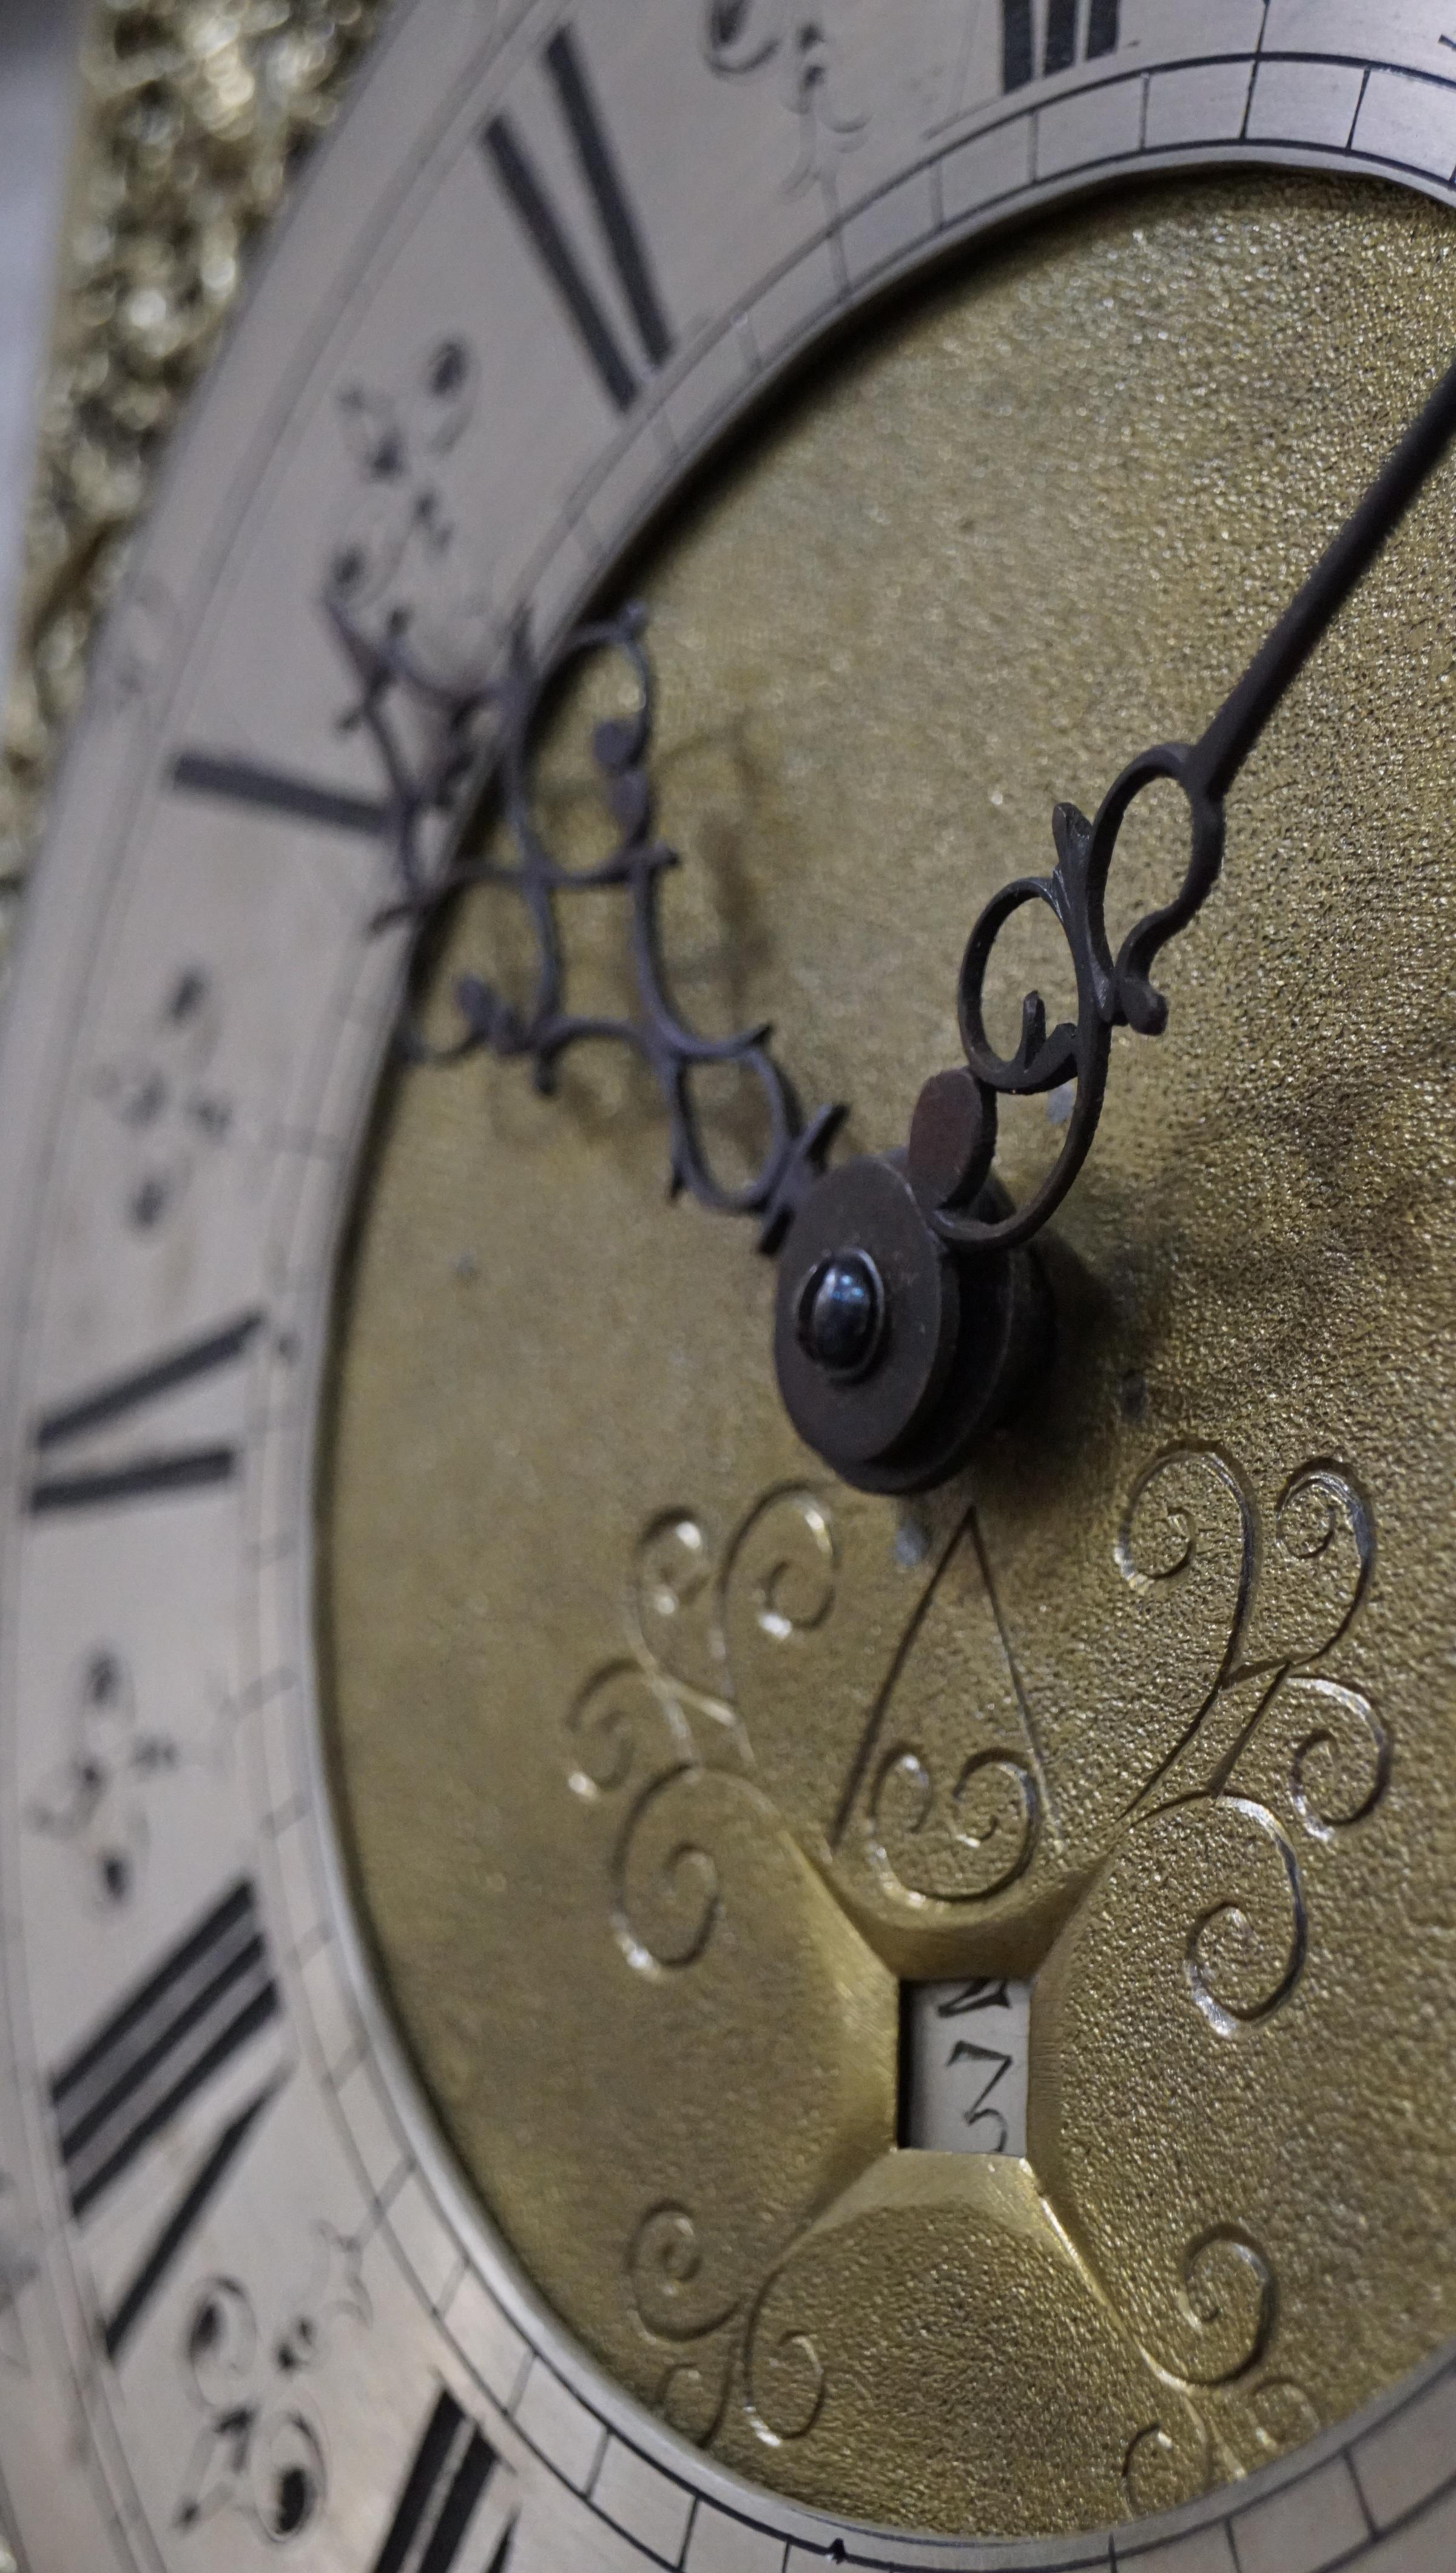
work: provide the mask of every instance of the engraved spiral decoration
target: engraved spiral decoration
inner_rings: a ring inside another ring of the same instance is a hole
[[[921,1749],[901,1743],[889,1751],[875,1781],[871,1817],[871,1852],[879,1874],[894,1892],[914,1899],[971,1904],[994,1896],[1015,1881],[1030,1864],[1036,1842],[1040,1810],[1036,1782],[1026,1763],[1009,1751],[993,1749],[972,1755],[948,1780]]]
[[[1174,2508],[1205,2490],[1212,2478],[1211,2444],[1204,2426],[1189,2407],[1169,2403],[1165,2415],[1141,2429],[1129,2444],[1123,2458],[1121,2478],[1128,2516],[1136,2518]]]
[[[1264,2251],[1249,2237],[1233,2226],[1212,2228],[1185,2248],[1176,2298],[1176,2355],[1170,2359],[1185,2382],[1201,2388],[1230,2384],[1256,2366],[1266,2350],[1275,2319],[1276,2293],[1273,2273]]]
[[[833,1609],[838,1583],[839,1551],[832,1513],[824,1497],[806,1487],[789,1486],[769,1493],[744,1519],[730,1547],[722,1582],[724,1601],[746,1599],[758,1631],[773,1642],[786,1645],[821,1628]]]
[[[1210,1804],[1203,1819],[1200,1857],[1219,1883],[1240,1885],[1239,1896],[1218,1895],[1195,1919],[1186,1938],[1185,1970],[1193,2001],[1211,2029],[1227,2039],[1271,2016],[1287,2001],[1304,1967],[1308,1934],[1302,1887],[1294,1851],[1268,1810],[1244,1798],[1227,1797]]]
[[[776,2275],[767,2282],[753,2309],[746,2336],[744,2362],[746,2404],[756,2435],[768,2446],[783,2445],[808,2436],[819,2419],[826,2395],[826,2373],[813,2337],[791,2320],[783,2320],[775,2308]]]
[[[704,1954],[720,1911],[721,1883],[717,1861],[705,1842],[699,1795],[705,1773],[686,1766],[653,1783],[634,1807],[616,1859],[613,1927],[623,1953],[634,1970],[649,1974],[689,1967]]]

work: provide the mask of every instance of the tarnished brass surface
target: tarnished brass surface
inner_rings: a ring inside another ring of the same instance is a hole
[[[1456,1030],[1447,888],[1455,791],[1456,484],[1437,477],[1236,788],[1224,885],[1165,961],[1168,1036],[1117,1042],[1102,1134],[1047,1253],[1061,1313],[1058,1354],[1029,1409],[958,1484],[909,1514],[833,1486],[793,1440],[771,1377],[772,1274],[742,1229],[664,1199],[664,1128],[649,1087],[611,1055],[572,1059],[554,1102],[491,1062],[404,1079],[383,1116],[347,1299],[326,1510],[338,1794],[384,1976],[441,2120],[507,2239],[566,2321],[624,2382],[747,2473],[812,2501],[952,2530],[1047,2530],[1152,2508],[1242,2471],[1353,2406],[1456,2327],[1449,2230],[1456,2185]],[[1449,221],[1429,205],[1371,188],[1270,178],[1191,185],[1081,213],[981,261],[810,382],[639,569],[661,675],[661,821],[689,860],[668,896],[666,942],[684,1009],[716,1027],[770,1014],[806,1097],[852,1099],[857,1145],[896,1143],[923,1075],[955,1058],[955,969],[975,911],[1009,874],[1050,865],[1053,800],[1092,802],[1134,750],[1198,729],[1449,357],[1456,315]],[[1028,2164],[894,2153],[896,1974],[1037,1968]],[[578,854],[598,839],[579,704],[564,710],[545,760],[544,818]],[[570,919],[579,1001],[624,997],[624,920],[605,896]],[[459,915],[439,970],[488,969],[512,925],[482,897]],[[1128,918],[1170,880],[1172,841],[1128,842],[1111,910]],[[1011,1137],[1010,1177],[1025,1180],[1053,1143],[1041,1102]]]

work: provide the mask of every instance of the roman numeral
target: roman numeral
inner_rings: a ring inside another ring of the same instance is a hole
[[[1046,78],[1072,67],[1079,58],[1079,35],[1085,19],[1085,37],[1081,59],[1093,60],[1116,52],[1119,42],[1119,0],[1047,0],[1041,71]],[[1033,0],[1002,0],[1003,88],[1009,92],[1028,85],[1037,75]]]
[[[120,2182],[146,2148],[282,2009],[252,1884],[240,1879],[55,2073],[48,2087],[70,2207],[78,2223]],[[182,2190],[102,2327],[103,2346],[116,2359],[239,2156],[255,2125],[279,2086],[277,2077],[268,2080],[224,2127]]]
[[[241,1879],[109,2019],[53,2076],[50,2088],[71,2210],[78,2220],[119,2179],[143,2148],[221,2069],[252,2034],[281,2009],[251,1883]]]
[[[1119,0],[1090,0],[1089,27],[1087,50],[1087,59],[1099,58],[1115,52],[1119,44]]]
[[[369,2573],[448,2573],[464,2541],[468,2526],[497,2460],[497,2453],[447,2390],[442,2388],[427,2418],[404,2481],[392,2519]],[[487,2573],[506,2573],[515,2524],[511,2518],[497,2544]]]
[[[102,2344],[114,2364],[222,2184],[279,2085],[267,2084],[225,2127],[150,2244],[102,2326]]]
[[[113,1424],[183,1386],[239,1361],[266,1318],[255,1308],[125,1374],[104,1381],[41,1414],[33,1424],[31,1442],[36,1457],[46,1457]],[[208,1487],[229,1481],[237,1470],[239,1452],[236,1445],[218,1442],[153,1450],[126,1461],[55,1471],[46,1466],[33,1478],[27,1504],[33,1514],[48,1514]]]
[[[603,242],[633,321],[646,365],[660,369],[672,351],[673,341],[645,246],[574,34],[564,26],[547,42],[542,59],[579,170],[592,202]],[[611,403],[622,414],[629,410],[640,389],[632,367],[512,119],[500,113],[481,130],[480,145],[511,208],[542,265]]]
[[[291,820],[298,820],[360,836],[378,837],[383,833],[389,815],[383,803],[329,787],[314,780],[227,755],[187,749],[173,760],[170,781],[175,792],[219,800]]]

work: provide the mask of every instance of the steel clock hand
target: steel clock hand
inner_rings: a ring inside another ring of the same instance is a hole
[[[367,635],[341,592],[325,604],[360,691],[350,718],[372,735],[387,789],[380,809],[400,887],[377,924],[420,919],[469,883],[504,885],[526,905],[537,943],[536,993],[524,1013],[476,977],[458,980],[459,1034],[441,1050],[406,1025],[405,1048],[416,1060],[452,1060],[479,1048],[530,1061],[538,1089],[550,1090],[560,1058],[577,1043],[611,1041],[632,1049],[655,1077],[670,1120],[669,1183],[714,1211],[753,1217],[763,1251],[782,1253],[774,1341],[780,1390],[799,1432],[845,1478],[871,1490],[911,1491],[945,1480],[1012,1405],[1047,1331],[1048,1294],[1029,1246],[1070,1190],[1092,1144],[1104,1097],[1113,1029],[1162,1034],[1168,1009],[1149,978],[1159,952],[1197,914],[1221,871],[1227,793],[1295,678],[1456,435],[1456,366],[1452,368],[1196,743],[1156,744],[1123,769],[1092,820],[1067,803],[1053,814],[1057,862],[1050,876],[1018,878],[992,897],[973,928],[960,971],[959,1012],[966,1065],[931,1076],[918,1097],[906,1151],[824,1166],[845,1110],[826,1107],[805,1118],[764,1025],[712,1040],[686,1026],[673,1004],[658,930],[659,881],[677,858],[655,835],[648,763],[654,698],[640,607],[579,629],[542,663],[518,627],[502,677],[446,683],[416,661],[406,629]],[[633,710],[594,729],[593,754],[619,839],[601,863],[574,870],[549,852],[532,818],[530,759],[538,717],[551,686],[574,661],[605,649],[621,655],[635,684]],[[984,998],[989,963],[1006,923],[1034,901],[1050,907],[1066,935],[1076,974],[1078,1017],[1049,1031],[1041,994],[1027,995],[1015,1053],[999,1056],[985,1031]],[[1142,916],[1111,955],[1104,925],[1104,897],[1121,827],[1136,797],[1160,780],[1175,783],[1188,803],[1191,850],[1174,898]],[[620,887],[628,902],[636,1010],[618,1018],[571,1012],[557,903],[572,890]],[[736,1186],[714,1173],[691,1092],[695,1070],[736,1065],[762,1089],[770,1134],[758,1168]],[[1041,1094],[1071,1082],[1077,1094],[1060,1158],[1031,1198],[1015,1208],[993,1176],[1000,1098]],[[492,768],[514,855],[431,866],[423,851],[430,818],[450,813],[484,758]]]
[[[845,1476],[870,1488],[908,1491],[946,1479],[1016,1398],[1047,1307],[1026,1250],[1070,1190],[1089,1153],[1102,1109],[1113,1028],[1155,1037],[1166,1027],[1167,1005],[1149,978],[1160,950],[1196,916],[1221,872],[1227,793],[1297,675],[1456,436],[1456,366],[1451,368],[1196,743],[1156,744],[1123,769],[1092,820],[1067,803],[1053,815],[1058,860],[1050,876],[1018,878],[995,895],[974,926],[960,970],[959,1013],[966,1065],[931,1077],[917,1100],[905,1155],[855,1160],[817,1183],[786,1247],[778,1304],[776,1355],[781,1390],[800,1433]],[[1049,1031],[1041,994],[1025,997],[1018,1047],[1005,1058],[990,1043],[983,1014],[987,973],[999,935],[1015,914],[1034,901],[1050,907],[1065,933],[1076,973],[1078,1017]],[[1121,827],[1136,797],[1159,780],[1177,784],[1188,805],[1191,851],[1174,899],[1138,919],[1113,957],[1103,923],[1106,886]],[[993,1178],[1000,1098],[1046,1093],[1072,1081],[1077,1093],[1062,1153],[1025,1204],[1014,1208]]]
[[[1122,1025],[1148,1037],[1164,1032],[1167,1006],[1148,978],[1159,951],[1195,917],[1219,876],[1225,837],[1224,799],[1290,686],[1456,436],[1456,369],[1454,364],[1196,743],[1156,745],[1124,768],[1091,822],[1072,805],[1059,806],[1053,819],[1059,861],[1050,877],[1021,879],[1002,889],[981,913],[968,944],[960,976],[960,1016],[968,1069],[932,1077],[918,1100],[910,1138],[910,1171],[916,1193],[941,1238],[962,1249],[1011,1248],[1031,1240],[1065,1197],[1088,1155],[1102,1108],[1111,1029]],[[987,1038],[983,1008],[987,969],[999,934],[1017,910],[1037,900],[1052,908],[1067,936],[1077,976],[1079,1019],[1047,1033],[1045,1005],[1035,992],[1024,1001],[1021,1039],[1012,1057],[1000,1057]],[[1103,899],[1121,825],[1138,794],[1158,780],[1172,780],[1187,798],[1191,838],[1188,868],[1175,898],[1135,923],[1113,959],[1104,930]],[[1044,1093],[1072,1079],[1078,1099],[1058,1163],[1024,1207],[982,1216],[970,1211],[995,1158],[998,1096]]]

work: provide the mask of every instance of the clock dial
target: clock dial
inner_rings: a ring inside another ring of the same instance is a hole
[[[1452,2328],[1440,2209],[1446,2038],[1428,1954],[1391,1934],[1390,1894],[1437,1913],[1446,1856],[1422,1661],[1401,1641],[1445,1589],[1443,1137],[1429,1105],[1446,970],[1431,820],[1448,788],[1443,645],[1382,669],[1381,631],[1443,631],[1451,484],[1439,477],[1230,800],[1230,856],[1210,912],[1163,961],[1171,1030],[1160,1046],[1121,1039],[1095,1155],[1046,1254],[1059,1327],[1046,1384],[962,1477],[911,1505],[854,1493],[805,1453],[779,1402],[772,1364],[773,1267],[696,1207],[664,1199],[662,1121],[646,1076],[583,1050],[546,1099],[493,1059],[401,1073],[385,1095],[351,1273],[327,1499],[337,1775],[381,1965],[430,2092],[485,2200],[553,2306],[634,2391],[744,2471],[808,2500],[903,2523],[1033,2532],[1183,2498],[1352,2409]],[[1116,770],[1130,738],[1188,735],[1354,497],[1445,353],[1444,215],[1413,200],[1306,180],[1239,178],[1071,215],[991,257],[830,362],[632,570],[652,617],[660,828],[685,858],[666,895],[664,948],[698,1015],[721,1027],[769,1016],[808,1097],[852,1100],[850,1146],[901,1134],[919,1071],[954,1049],[952,958],[983,899],[1042,858],[1054,795]],[[1032,1976],[1029,2183],[994,2155],[896,2152],[897,1981]],[[622,695],[604,666],[540,741],[537,827],[575,865],[600,841],[586,720]],[[520,896],[483,886],[454,915],[423,1006],[441,1032],[457,978],[510,973]],[[631,998],[622,898],[595,894],[568,914],[577,1008],[619,1012]],[[1179,847],[1173,813],[1149,816],[1113,878],[1115,917],[1155,901]],[[1056,1092],[1010,1137],[1007,1178],[1021,1197],[1062,1140]],[[1021,986],[1005,959],[992,998],[1012,1024]],[[1287,279],[1302,278],[1294,388]],[[1398,955],[1406,1052],[1389,1016]]]
[[[1225,879],[1161,966],[1169,1033],[1119,1041],[1095,1151],[1039,1251],[1049,1323],[1023,1403],[957,1476],[915,1499],[853,1489],[795,1437],[774,1379],[777,1223],[832,1153],[889,1151],[955,1036],[955,974],[973,919],[1008,878],[1050,867],[1053,803],[1095,796],[1140,743],[1196,735],[1448,364],[1456,75],[1432,12],[935,2],[905,26],[763,6],[514,8],[419,0],[396,11],[210,384],[106,636],[36,887],[5,1036],[6,1166],[5,2084],[0,2091],[0,2504],[34,2566],[246,2566],[271,2544],[349,2573],[523,2573],[569,2561],[714,2573],[843,2560],[1049,2566],[1435,2562],[1450,2518],[1450,1300],[1446,926],[1452,473],[1435,473],[1230,793]],[[1125,829],[1109,901],[1116,936],[1179,880],[1185,821],[1151,796]],[[1048,920],[993,961],[991,1037],[1012,1044],[1023,991],[1068,979]],[[1073,1103],[1058,1089],[1006,1118],[1001,1173],[1020,1197],[1055,1160]],[[612,628],[523,714],[566,635],[640,596],[649,622]],[[543,998],[574,1017],[549,1096],[528,1075]]]

